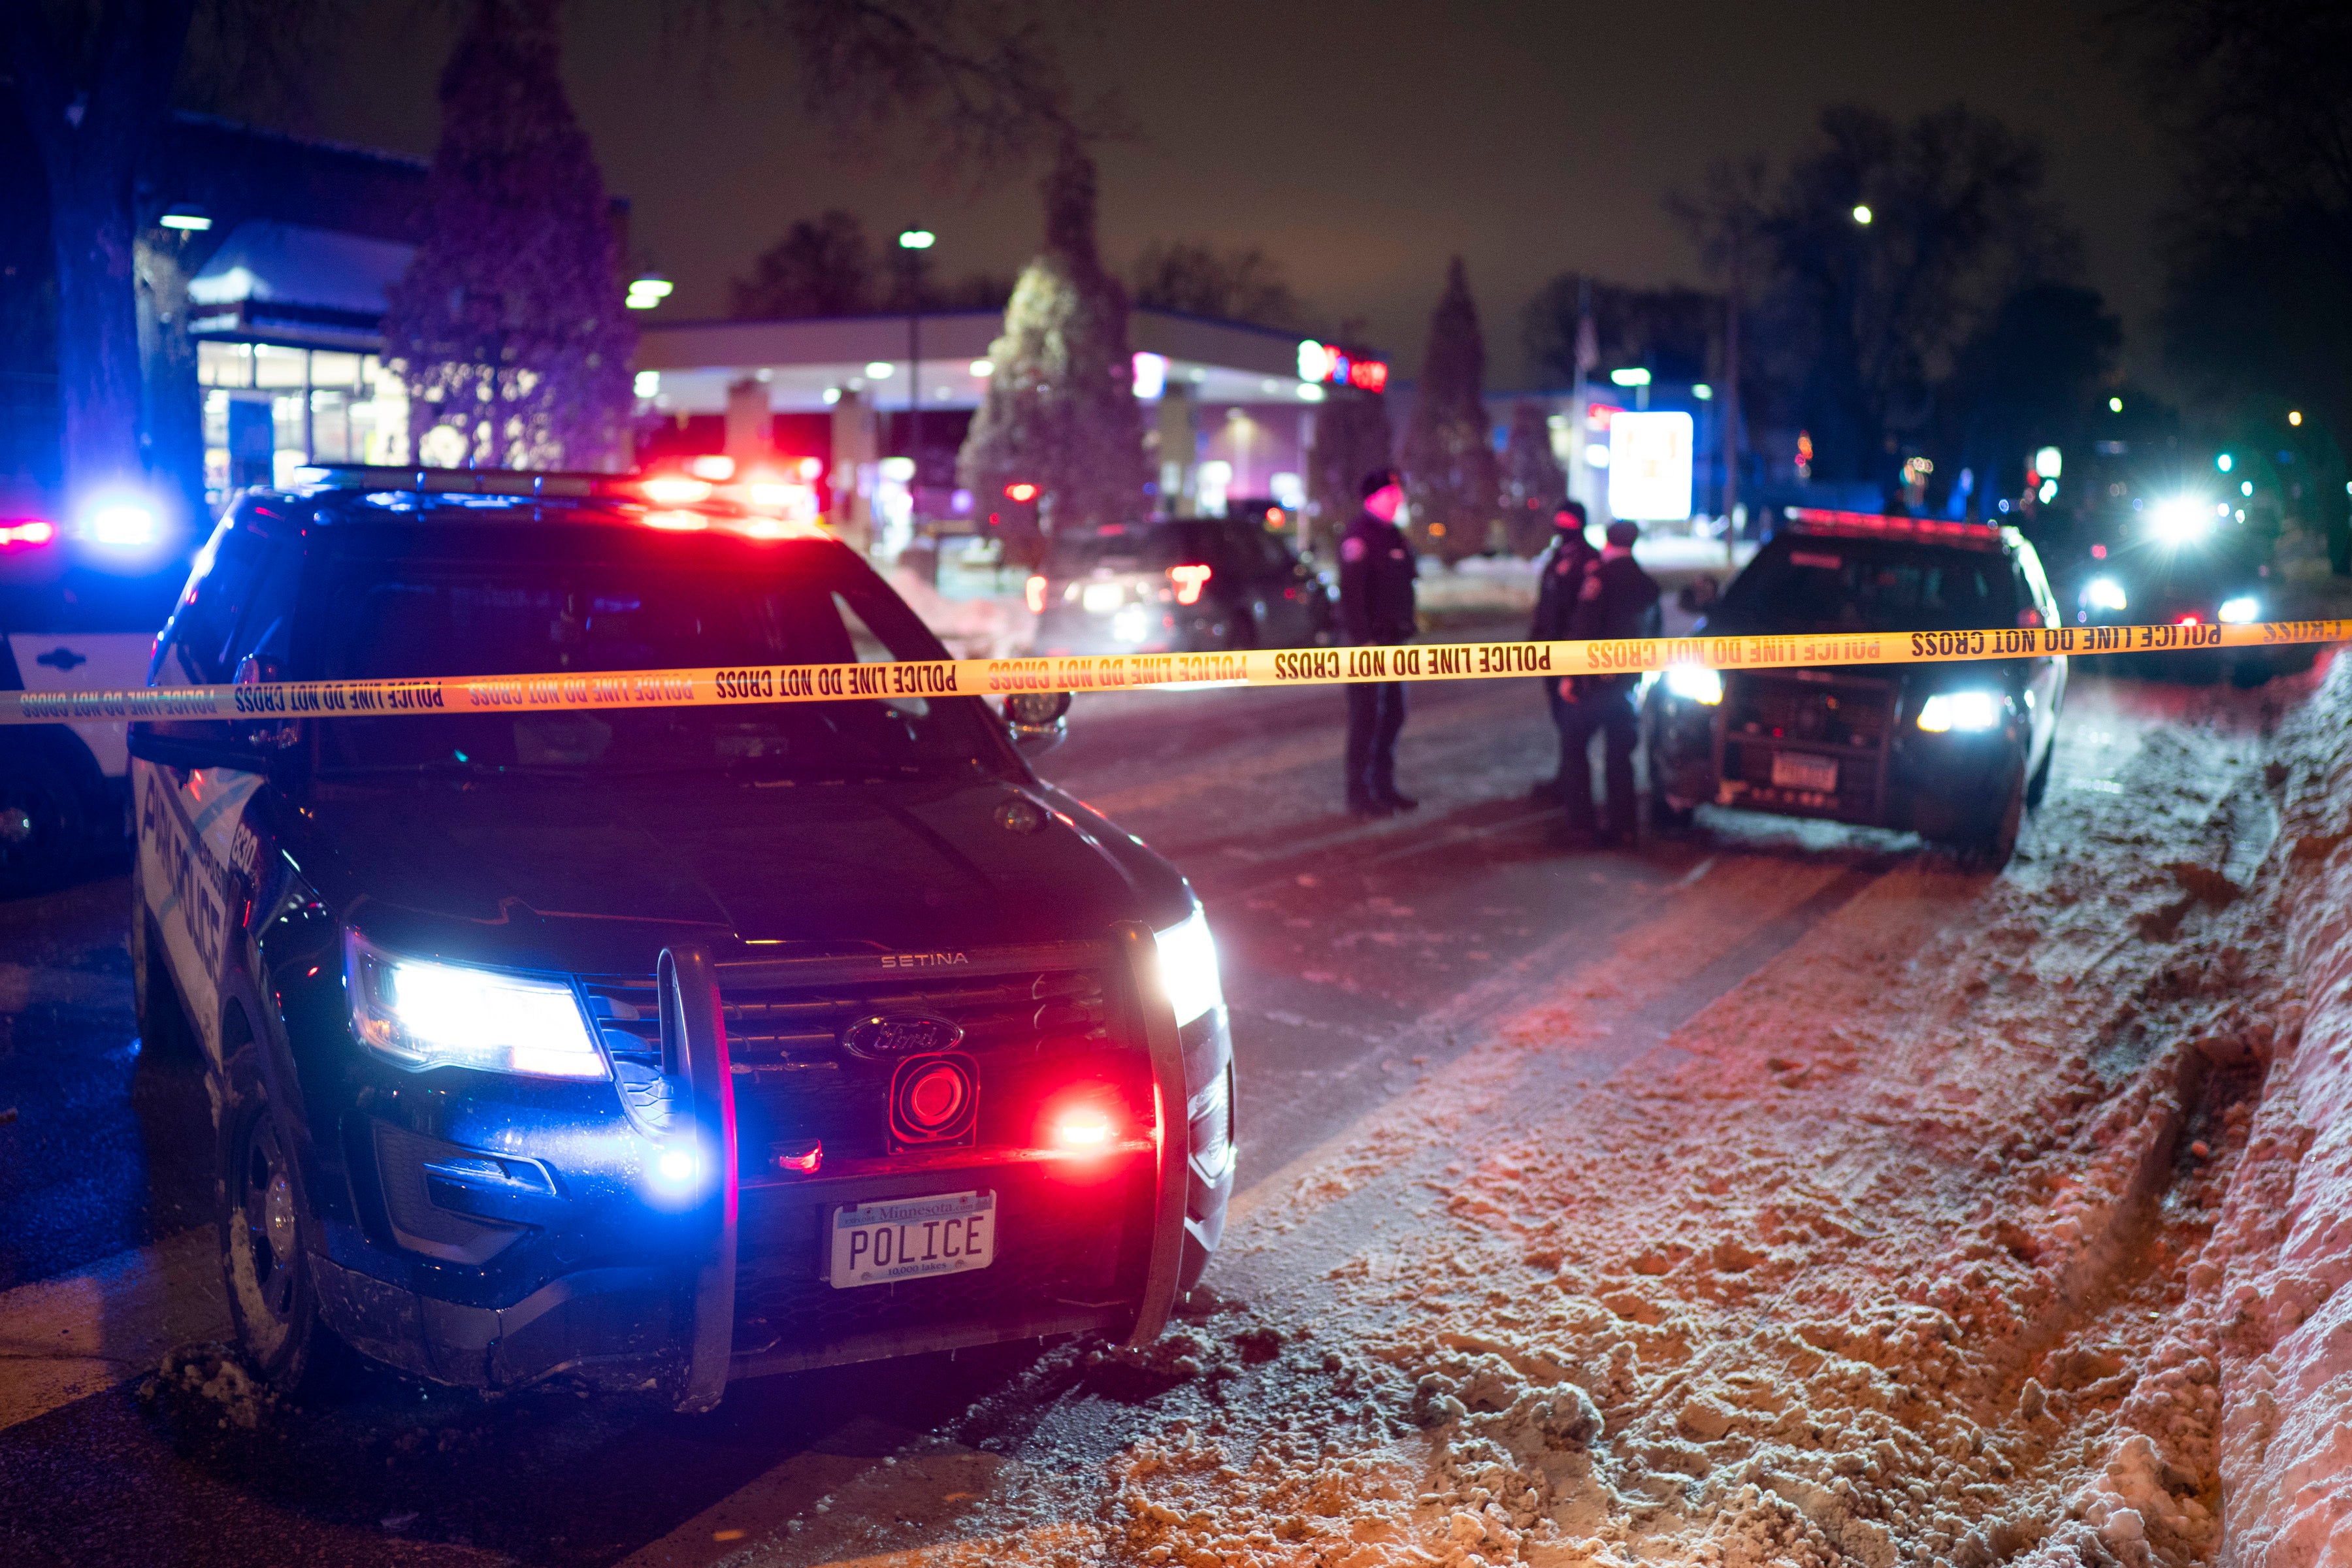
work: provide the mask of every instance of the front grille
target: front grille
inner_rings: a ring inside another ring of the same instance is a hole
[[[1786,675],[1737,675],[1727,682],[1721,771],[1726,800],[1780,812],[1829,816],[1858,824],[1885,821],[1886,763],[1897,689],[1891,681],[1803,670]],[[1796,756],[1835,763],[1835,788],[1826,791],[1802,782],[1798,771],[1786,764],[1776,770],[1775,758]]]
[[[1081,1163],[1036,1158],[1046,1117],[1070,1091],[1125,1110],[1132,1131],[1148,1138],[1154,1112],[1153,1075],[1129,987],[1110,953],[1087,964],[890,978],[841,980],[838,973],[792,985],[721,984],[721,1003],[734,1085],[740,1180],[735,1342],[738,1358],[805,1357],[797,1365],[876,1352],[877,1335],[904,1349],[948,1336],[1010,1337],[1118,1321],[1140,1291],[1155,1208],[1155,1160],[1134,1151]],[[988,1268],[883,1285],[835,1289],[826,1279],[825,1230],[835,1205],[973,1190],[996,1192],[999,1215],[995,1257]],[[841,1041],[860,1020],[895,1015],[949,1020],[962,1031],[950,1054],[971,1071],[979,1097],[973,1126],[949,1143],[899,1148],[891,1125],[891,1079],[908,1057],[860,1057]],[[656,991],[652,976],[585,976],[583,987],[638,1113],[662,1090]],[[803,1177],[779,1169],[778,1155],[804,1152],[813,1141],[822,1148],[820,1169]]]
[[[723,1018],[735,1079],[741,1172],[746,1178],[771,1174],[774,1147],[820,1139],[827,1163],[891,1152],[888,1094],[895,1060],[857,1058],[839,1042],[843,1030],[865,1018],[896,1014],[946,1018],[964,1030],[956,1049],[977,1068],[980,1100],[974,1142],[1027,1147],[1034,1142],[1036,1108],[1045,1096],[1075,1080],[1107,1082],[1147,1126],[1151,1104],[1149,1063],[1133,1030],[1115,1029],[1117,1002],[1110,973],[1086,970],[1047,970],[919,981],[892,980],[722,992]],[[584,989],[628,1090],[658,1066],[659,1040],[653,978],[590,976]]]

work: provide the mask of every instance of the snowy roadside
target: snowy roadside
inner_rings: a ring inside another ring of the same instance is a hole
[[[2285,792],[2281,855],[2272,857],[2263,887],[2300,986],[2303,1017],[2282,1016],[2246,1152],[2201,1281],[2214,1294],[2224,1394],[2221,1463],[2225,1501],[2225,1563],[2262,1568],[2352,1562],[2352,668],[2340,668],[2284,732],[2271,768]]]
[[[1990,880],[1917,859],[1901,864],[1672,1037],[1597,1087],[1573,1079],[1595,995],[1630,995],[1720,951],[1699,881],[1685,932],[1600,956],[1469,1058],[1241,1206],[1218,1267],[1184,1322],[1148,1355],[1065,1349],[968,1418],[961,1436],[908,1452],[891,1479],[740,1553],[745,1563],[810,1563],[883,1549],[857,1521],[934,1466],[965,1476],[954,1543],[917,1552],[928,1560],[1210,1564],[1592,1563],[2202,1563],[2262,1524],[2272,1476],[2338,1484],[2344,1380],[2324,1350],[2352,1296],[2305,1320],[2344,1262],[2343,1214],[2284,1194],[2317,1150],[2341,1184],[2346,1134],[2294,1133],[2260,1068],[2300,1016],[2290,952],[2330,955],[2339,1003],[2352,972],[2346,921],[2283,922],[2277,911],[2310,896],[2306,820],[2346,821],[2352,678],[2338,678],[2291,723],[2272,760],[2244,721],[2263,701],[2201,693],[2110,776],[2054,793],[2017,865]],[[2294,1059],[2304,1115],[2347,1084],[2342,1048],[2309,1072],[2315,1025]],[[2266,1405],[2247,1379],[2268,1366],[2277,1391]],[[2326,889],[2342,910],[2352,854]]]

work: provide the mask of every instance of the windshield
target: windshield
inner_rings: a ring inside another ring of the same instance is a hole
[[[499,559],[346,559],[334,563],[320,601],[332,608],[316,632],[317,667],[329,678],[575,673],[802,663],[877,663],[947,657],[934,637],[879,579],[836,544],[662,540],[663,552],[583,549],[583,542],[533,529],[532,553]],[[904,776],[969,766],[1000,767],[1005,754],[978,699],[902,698],[826,702],[341,721],[322,726],[322,764],[331,769],[593,770],[596,776],[732,768],[783,777]]]
[[[1769,542],[1731,584],[1710,626],[1759,633],[1991,629],[2017,625],[2017,592],[2005,555],[1996,552],[1924,546],[1903,542],[1784,535]]]

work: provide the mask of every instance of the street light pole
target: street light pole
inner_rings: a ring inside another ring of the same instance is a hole
[[[919,365],[919,331],[921,254],[935,243],[935,234],[925,228],[910,225],[897,237],[905,262],[908,335],[909,405],[908,445],[912,471],[909,480],[909,522],[919,528],[922,453]]]

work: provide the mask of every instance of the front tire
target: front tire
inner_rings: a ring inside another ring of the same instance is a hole
[[[2002,807],[1978,836],[1960,846],[1958,858],[1967,868],[1992,872],[2002,870],[2013,857],[2025,814],[2028,787],[2021,756],[2010,773]]]
[[[319,1229],[306,1196],[285,1120],[272,1103],[258,1071],[259,1047],[248,1037],[241,1047],[229,1047],[221,1111],[222,1164],[217,1195],[219,1238],[224,1282],[236,1346],[253,1377],[282,1394],[299,1387],[329,1360],[331,1336],[320,1320],[310,1255]]]

